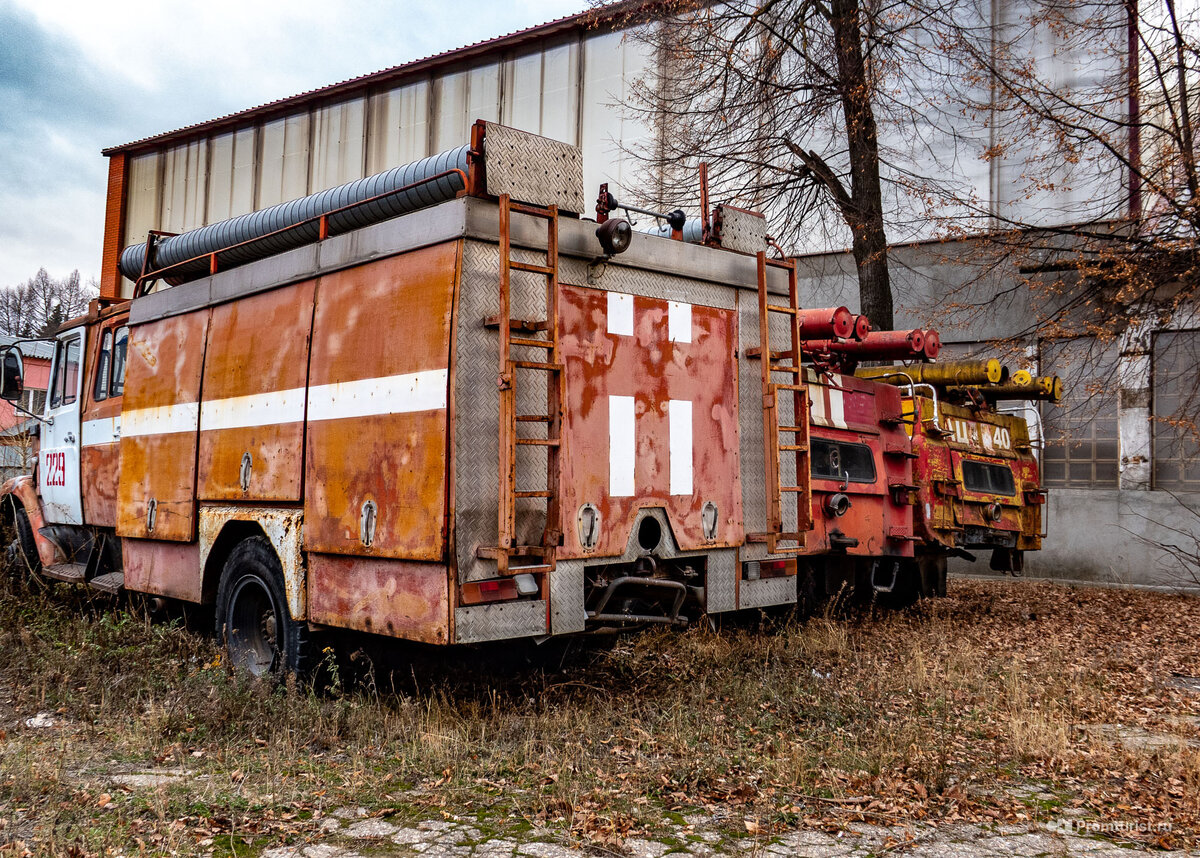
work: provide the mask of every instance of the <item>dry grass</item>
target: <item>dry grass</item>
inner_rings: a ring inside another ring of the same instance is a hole
[[[749,817],[766,826],[836,826],[858,819],[1021,821],[1053,817],[1069,808],[1101,820],[1171,822],[1170,844],[1195,844],[1200,824],[1200,696],[1172,683],[1173,674],[1200,673],[1200,600],[1158,594],[1071,590],[1044,584],[953,582],[950,596],[902,614],[872,613],[786,623],[647,634],[622,640],[610,651],[579,651],[554,670],[533,667],[506,651],[399,649],[396,671],[363,671],[326,694],[260,685],[226,673],[210,639],[64,588],[45,593],[0,587],[0,842],[77,856],[141,843],[148,854],[234,852],[251,843],[278,843],[310,835],[320,815],[349,804],[387,815],[467,813],[506,827],[515,819],[554,826],[583,842],[615,844],[632,831],[652,830],[670,813],[704,808],[740,828]],[[183,767],[189,774],[155,789],[121,788],[114,773]],[[1120,726],[1179,741],[1132,748],[1116,734],[1079,729],[1086,724]],[[60,726],[34,730],[23,721],[40,712],[54,712]]]

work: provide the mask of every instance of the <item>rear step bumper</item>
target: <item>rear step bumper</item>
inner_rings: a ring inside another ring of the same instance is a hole
[[[679,615],[688,592],[686,585],[678,581],[634,576],[625,576],[616,579],[609,584],[598,600],[594,609],[587,612],[588,621],[599,623],[627,622],[653,623],[686,626],[688,622],[687,618]],[[624,589],[638,589],[646,591],[662,591],[662,595],[671,595],[673,600],[670,609],[664,615],[615,613],[606,613],[605,609],[617,593]]]

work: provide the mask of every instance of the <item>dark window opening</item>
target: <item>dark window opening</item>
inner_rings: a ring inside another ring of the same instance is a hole
[[[102,401],[108,397],[109,383],[109,372],[111,360],[112,344],[112,331],[107,331],[104,335],[100,352],[98,356],[93,393],[94,401]]]
[[[1010,466],[969,460],[962,460],[963,485],[967,491],[1008,496],[1014,496],[1016,492],[1014,479]]]
[[[810,443],[811,473],[813,478],[850,482],[869,483],[875,482],[876,474],[874,461],[871,450],[867,445],[847,442],[840,442],[823,439],[812,439]]]
[[[51,409],[74,403],[77,397],[80,363],[81,340],[76,336],[58,343],[54,377],[52,385]]]
[[[119,396],[123,394],[123,390],[126,370],[129,333],[128,327],[123,327],[117,330],[112,355],[112,364],[111,381],[109,392],[111,396]]]

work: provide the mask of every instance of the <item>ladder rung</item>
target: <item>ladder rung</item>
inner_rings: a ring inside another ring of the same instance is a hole
[[[510,337],[509,341],[510,345],[536,347],[547,349],[554,349],[554,343],[542,340],[517,337]]]
[[[771,353],[772,360],[791,358],[793,357],[792,351],[788,349],[789,350],[773,351]],[[744,356],[748,358],[759,358],[763,350],[759,347],[753,347],[744,350]]]
[[[539,332],[546,331],[549,327],[548,322],[522,319],[510,319],[509,323],[510,329],[525,332]],[[488,316],[484,321],[485,327],[499,327],[500,320],[498,315]]]
[[[809,448],[803,445],[782,445],[778,448],[782,451],[803,452],[807,452]]]
[[[781,532],[777,533],[751,533],[746,535],[746,540],[753,543],[766,542],[772,537],[778,541],[799,541],[806,535],[802,533],[790,533]]]
[[[546,219],[552,219],[558,216],[556,212],[543,207],[528,205],[509,201],[509,209],[516,212]]]
[[[554,549],[543,546],[515,545],[509,548],[502,548],[494,546],[479,546],[476,550],[476,556],[482,559],[495,559],[500,556],[536,556],[544,559]]]
[[[780,486],[780,491],[785,492],[798,493],[808,491],[807,487],[797,486]]]
[[[519,498],[550,498],[555,496],[555,493],[547,490],[541,491],[520,491],[514,492],[514,497]]]
[[[802,368],[798,367],[791,367],[775,365],[771,365],[768,369],[772,372],[789,373],[797,375],[803,372]]]
[[[558,439],[530,439],[520,438],[515,440],[516,445],[529,446],[559,446],[560,442]]]
[[[803,391],[807,391],[807,385],[799,384],[784,384],[772,383],[773,389],[778,390]]]
[[[551,266],[522,262],[514,260],[510,260],[509,265],[510,269],[535,273],[550,276],[556,274],[556,269]]]
[[[535,423],[549,423],[551,418],[549,416],[541,415],[517,415],[516,420],[518,422]]]
[[[785,426],[781,425],[781,426],[776,427],[779,432],[789,432],[794,433],[806,431],[807,427],[805,426]]]
[[[777,305],[766,305],[766,309],[767,311],[785,314],[794,315],[798,313],[798,309],[794,308]]]
[[[563,365],[545,362],[527,361],[512,361],[512,365],[516,368],[531,369],[559,372],[563,370]]]

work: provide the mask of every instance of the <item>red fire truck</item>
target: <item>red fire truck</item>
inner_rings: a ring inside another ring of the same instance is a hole
[[[1063,388],[1058,376],[1034,377],[1024,370],[1013,375],[996,359],[925,365],[858,368],[858,374],[897,385],[903,393],[906,422],[912,440],[918,487],[914,530],[920,541],[919,554],[927,572],[944,586],[946,559],[952,555],[974,560],[974,550],[991,550],[991,569],[1021,574],[1025,551],[1040,549],[1043,533],[1042,507],[1046,498],[1026,419],[997,410],[998,401],[1015,400],[1060,402]]]
[[[624,218],[585,221],[580,150],[492,123],[478,122],[470,144],[357,182],[179,235],[155,234],[121,254],[121,271],[136,283],[132,300],[98,302],[59,331],[35,470],[0,490],[28,568],[48,578],[212,606],[233,663],[254,673],[304,669],[313,632],[344,628],[439,645],[574,634],[653,623],[685,625],[692,616],[795,603],[817,577],[865,569],[874,590],[896,587],[898,562],[913,563],[912,451],[896,386],[800,363],[805,344],[821,336],[831,354],[845,347],[844,311],[800,309],[794,263],[770,253],[763,217],[723,206],[719,247],[635,233]],[[4,352],[0,395],[20,395],[21,355]],[[889,338],[853,322],[859,350]]]
[[[36,471],[4,486],[4,509],[15,518],[25,558],[43,576],[213,606],[234,663],[256,673],[304,667],[310,633],[338,627],[439,644],[571,634],[793,602],[797,599],[796,553],[806,540],[810,498],[764,470],[782,458],[807,476],[807,390],[803,384],[738,384],[759,369],[739,346],[761,342],[760,311],[796,318],[795,273],[790,262],[768,260],[764,219],[730,209],[722,249],[634,234],[626,220],[584,221],[581,156],[574,147],[481,121],[469,145],[327,192],[176,236],[156,234],[122,253],[121,271],[137,283],[133,300],[98,303],[59,332]],[[5,354],[5,397],[19,387],[19,354]],[[787,408],[793,429],[771,418]]]

